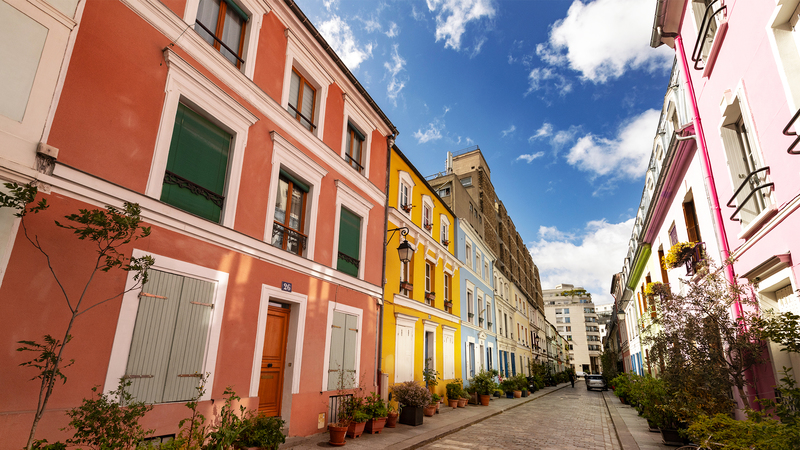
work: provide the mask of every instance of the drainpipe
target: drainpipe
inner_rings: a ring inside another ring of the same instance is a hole
[[[382,347],[383,325],[386,277],[386,242],[388,235],[389,198],[390,182],[391,154],[395,143],[397,133],[387,136],[387,156],[386,169],[385,192],[385,203],[383,235],[383,243],[384,243],[381,282],[381,300],[379,303],[379,310],[377,331],[376,368],[374,373],[375,381],[374,385],[378,385],[380,380],[377,379],[379,371],[382,374]]]

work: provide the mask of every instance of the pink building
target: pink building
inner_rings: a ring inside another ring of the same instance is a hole
[[[698,149],[703,161],[703,170],[721,258],[734,257],[735,262],[727,274],[730,280],[758,282],[757,294],[761,308],[799,313],[800,307],[796,292],[798,288],[798,264],[791,255],[800,253],[800,214],[796,213],[800,205],[800,146],[795,146],[795,124],[800,102],[800,30],[795,31],[800,10],[800,0],[747,1],[735,0],[657,0],[651,43],[653,47],[665,44],[674,49],[688,86],[687,95],[697,135]],[[768,398],[774,395],[773,388],[783,366],[793,367],[795,378],[800,374],[800,360],[772,346],[770,350],[771,364],[754,371],[758,391],[748,395]]]
[[[0,54],[6,55],[0,87],[0,182],[37,182],[52,208],[26,219],[28,230],[53,257],[53,264],[69,292],[81,289],[95,251],[52,223],[80,209],[136,202],[153,234],[122,249],[128,254],[155,256],[149,284],[79,316],[65,358],[76,362],[64,371],[69,381],[57,385],[36,436],[54,441],[68,436],[59,430],[69,422],[64,412],[74,407],[98,385],[108,393],[123,375],[132,381],[135,396],[155,405],[142,424],[157,436],[173,436],[198,383],[197,374],[210,373],[201,407],[209,419],[218,408],[226,386],[232,386],[248,408],[284,418],[290,435],[307,435],[324,431],[329,419],[330,397],[337,393],[330,381],[340,370],[354,374],[357,387],[377,391],[378,321],[382,291],[388,151],[397,130],[292,0],[36,1],[0,1]],[[34,370],[17,366],[31,357],[16,351],[16,341],[63,335],[70,314],[42,256],[25,240],[17,218],[0,209],[0,384],[0,448],[21,448],[26,442],[38,396]],[[125,272],[114,270],[98,276],[89,293],[89,304],[120,293],[133,282]]]

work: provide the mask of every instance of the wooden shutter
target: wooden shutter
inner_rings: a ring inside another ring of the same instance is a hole
[[[358,316],[346,314],[345,319],[343,358],[343,367],[348,385],[347,387],[353,387],[358,383],[356,369],[357,344],[358,326]]]
[[[734,129],[727,127],[721,127],[721,134],[726,154],[729,171],[732,181],[733,192],[740,186],[749,172],[748,168],[744,160],[744,151],[741,147],[740,139],[738,133]],[[758,215],[758,211],[754,208],[755,204],[755,196],[739,211],[739,219],[744,226],[749,223]],[[742,204],[751,190],[746,187],[736,196],[736,202],[737,206]]]
[[[339,383],[344,367],[344,355],[345,337],[346,319],[345,314],[334,311],[333,316],[333,321],[331,327],[330,355],[329,358],[328,383],[328,390],[335,390],[339,388]],[[347,382],[346,375],[343,380]]]
[[[340,214],[338,252],[351,258],[360,264],[360,248],[361,218],[343,207]],[[340,254],[337,261],[337,270],[348,274],[357,277],[359,272],[359,265],[354,263],[350,260],[343,258]]]
[[[455,378],[454,359],[454,336],[449,334],[443,334],[443,375],[445,379],[451,379]]]
[[[179,104],[167,164],[166,170],[218,196],[223,196],[225,187],[231,138],[229,134],[183,104]],[[219,223],[222,206],[193,189],[170,183],[165,183],[162,189],[161,200],[183,210]]]
[[[512,376],[515,376],[516,374],[515,353],[514,355],[513,351],[511,354],[511,364]]]
[[[142,289],[127,367],[126,376],[132,381],[131,392],[138,400],[150,403],[156,403],[188,400],[195,396],[204,362],[213,305],[214,283],[185,277],[151,269],[149,282]]]
[[[301,111],[304,117],[309,120],[301,120],[304,126],[311,129],[311,123],[308,121],[313,121],[315,94],[315,90],[311,85],[304,81],[303,85],[302,100],[302,107]]]
[[[292,71],[291,77],[289,99],[289,104],[294,107],[298,111],[300,111],[300,106],[298,105],[300,84],[300,77],[296,72]],[[289,109],[290,112],[294,115],[296,115],[296,111]]]
[[[685,221],[690,242],[701,242],[702,240],[697,219],[695,206],[693,200],[690,200],[682,204]]]
[[[397,326],[396,339],[395,372],[395,382],[409,381],[413,381],[414,373],[414,332],[413,328],[404,326]]]

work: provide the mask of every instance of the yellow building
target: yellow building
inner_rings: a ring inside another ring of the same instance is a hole
[[[446,383],[456,378],[461,378],[459,280],[459,263],[453,254],[455,250],[454,234],[455,216],[400,150],[394,146],[391,156],[387,245],[383,327],[382,358],[381,364],[383,372],[388,375],[388,385],[411,380],[422,381],[424,368],[433,367],[441,379],[434,391],[443,396]],[[402,262],[396,250],[405,239],[415,251],[409,262]]]

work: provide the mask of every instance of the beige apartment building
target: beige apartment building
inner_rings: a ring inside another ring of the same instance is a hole
[[[599,328],[598,319],[591,296],[585,289],[568,284],[559,284],[553,289],[546,289],[542,291],[546,318],[569,343],[569,358],[577,373],[599,373],[601,368],[600,356],[602,352],[602,340]]]

